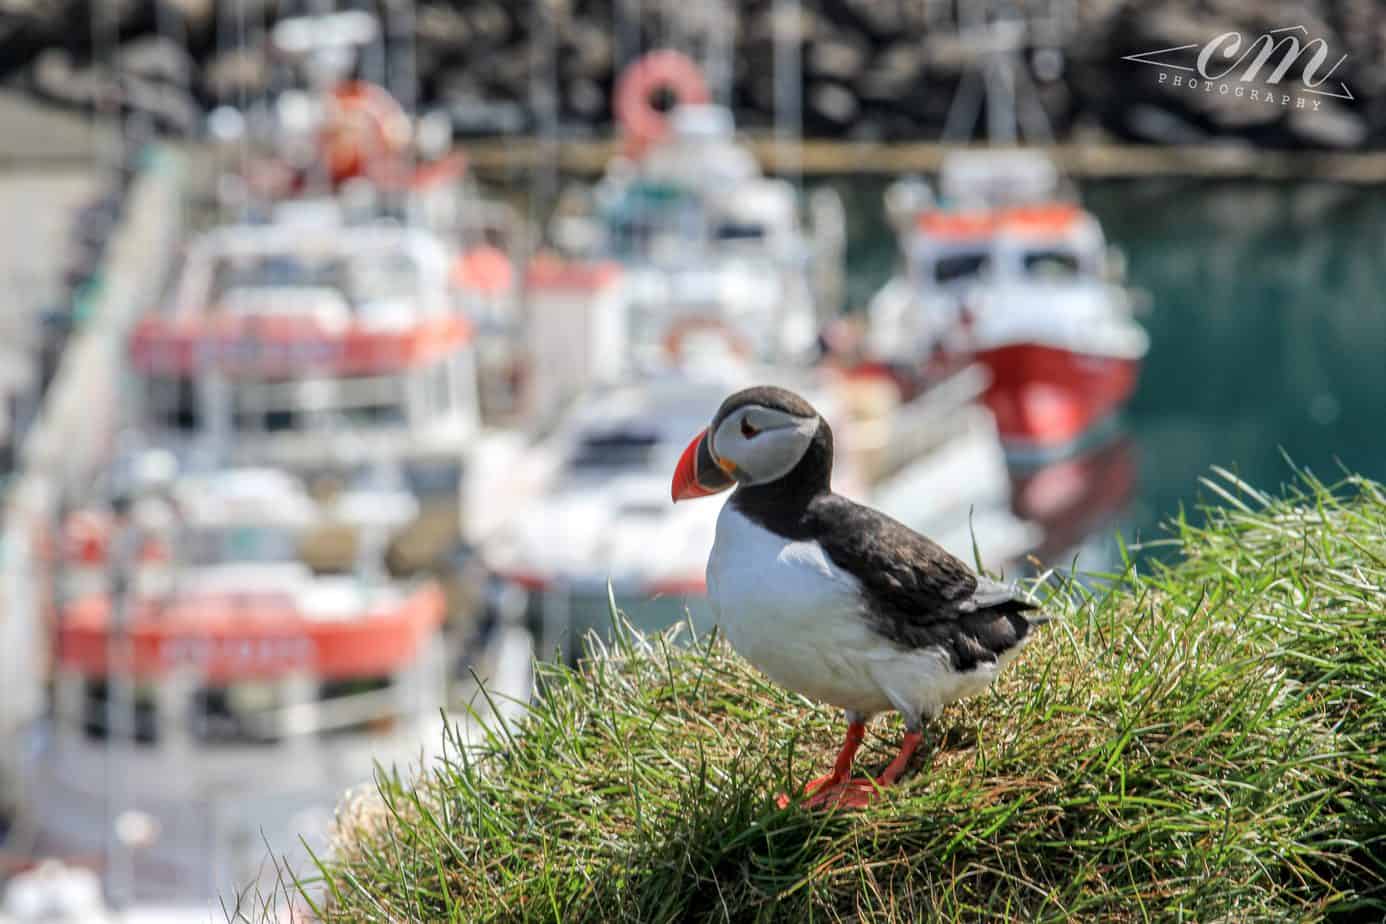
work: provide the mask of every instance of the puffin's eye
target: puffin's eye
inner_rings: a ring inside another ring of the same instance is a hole
[[[740,431],[744,438],[750,439],[758,435],[761,431],[750,423],[748,418],[743,417],[740,424]]]

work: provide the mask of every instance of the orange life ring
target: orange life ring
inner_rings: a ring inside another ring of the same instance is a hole
[[[319,139],[328,170],[334,183],[367,175],[386,166],[400,155],[409,144],[410,130],[408,115],[396,100],[384,89],[368,82],[353,80],[338,84],[328,95],[324,120]]]
[[[677,104],[702,104],[710,101],[709,89],[701,71],[692,59],[678,51],[665,49],[647,53],[624,70],[617,82],[614,105],[615,113],[626,137],[628,152],[638,157],[667,135],[669,128],[667,115],[655,107],[652,96],[656,91],[665,90],[673,95]]]
[[[741,359],[748,359],[751,354],[751,347],[745,338],[720,318],[705,316],[695,316],[675,321],[668,329],[663,340],[664,349],[675,362],[684,360],[684,342],[689,334],[712,332],[722,335],[732,354]]]

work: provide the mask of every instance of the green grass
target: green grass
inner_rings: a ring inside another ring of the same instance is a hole
[[[1101,595],[1050,577],[1037,588],[1057,615],[991,693],[945,711],[904,785],[869,811],[832,813],[774,807],[773,796],[827,770],[840,739],[840,716],[771,685],[715,638],[687,646],[622,634],[608,652],[577,669],[542,667],[542,694],[519,738],[501,735],[469,754],[457,751],[414,791],[382,777],[379,806],[342,825],[337,852],[296,888],[324,920],[585,921],[901,921],[934,920],[1290,921],[1386,919],[1386,589],[1386,491],[1357,478],[1329,488],[1307,476],[1275,501],[1222,472],[1206,484],[1223,499],[1201,526],[1173,523],[1180,563],[1113,577]],[[888,761],[902,732],[898,717],[874,722],[857,766],[875,772]]]

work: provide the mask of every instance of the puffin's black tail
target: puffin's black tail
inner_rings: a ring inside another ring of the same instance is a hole
[[[979,575],[976,588],[968,602],[967,608],[979,613],[1010,614],[1021,615],[1029,625],[1043,624],[1051,620],[1052,616],[1039,609],[1039,604],[1033,601],[1014,585],[1007,585]]]
[[[1035,626],[1049,621],[1050,616],[1039,609],[1038,605],[1015,588],[984,577],[978,577],[976,589],[961,608],[963,612],[959,625],[965,638],[966,656],[955,657],[955,667],[964,671],[977,660],[999,659],[1025,642]]]

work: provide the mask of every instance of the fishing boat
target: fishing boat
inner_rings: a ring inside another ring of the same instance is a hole
[[[844,235],[842,209],[831,191],[821,191],[803,203],[793,183],[764,175],[750,150],[738,142],[730,110],[711,104],[707,88],[694,62],[675,51],[654,51],[634,63],[619,79],[615,104],[627,142],[594,187],[570,187],[561,198],[549,231],[563,261],[580,266],[604,265],[617,268],[627,324],[639,332],[631,339],[649,346],[640,356],[644,361],[676,364],[684,330],[721,325],[730,331],[738,350],[760,362],[806,362],[815,356],[819,328],[839,310]],[[666,114],[650,99],[658,92],[670,92],[677,104]]]
[[[515,267],[529,246],[523,224],[509,203],[486,196],[469,169],[466,153],[454,147],[451,121],[444,111],[415,112],[400,98],[409,88],[354,75],[369,71],[361,59],[396,54],[376,17],[362,10],[342,10],[281,18],[270,32],[269,51],[292,79],[245,112],[225,106],[209,115],[209,134],[217,141],[224,172],[216,187],[224,211],[270,224],[293,214],[325,215],[346,223],[396,221],[433,232],[449,251],[449,285],[474,326],[481,376],[483,413],[502,419],[515,412],[514,376],[519,280]]]
[[[974,357],[992,374],[985,397],[1012,452],[1056,455],[1075,448],[1087,434],[1112,417],[1132,394],[1149,339],[1134,315],[1139,300],[1123,283],[1119,260],[1109,249],[1096,216],[1060,195],[1056,170],[1044,155],[1030,151],[960,152],[944,160],[937,197],[919,180],[893,187],[886,198],[901,246],[903,267],[869,305],[873,351],[893,362],[917,363],[938,357]]]
[[[137,378],[135,419],[153,443],[195,458],[287,466],[302,469],[393,459],[406,468],[453,469],[479,427],[471,324],[455,303],[448,283],[449,253],[432,234],[412,227],[279,224],[218,227],[203,234],[191,246],[171,300],[139,320],[130,343],[130,361]]]
[[[446,598],[435,580],[391,578],[384,564],[384,536],[414,514],[415,499],[405,491],[355,490],[321,504],[295,477],[275,469],[233,469],[174,477],[166,460],[141,465],[130,500],[116,500],[105,539],[106,586],[66,601],[57,616],[51,717],[34,730],[22,763],[24,826],[31,854],[96,864],[112,898],[148,903],[182,899],[209,900],[266,880],[266,847],[296,863],[304,859],[299,832],[324,832],[346,789],[368,783],[377,764],[406,770],[443,746],[439,710],[447,701],[449,645],[443,633]],[[505,702],[523,703],[528,697],[528,643],[523,630],[500,629],[491,638],[495,681]],[[325,574],[302,560],[301,551],[316,529],[343,523],[357,531],[356,554],[347,570]]]

